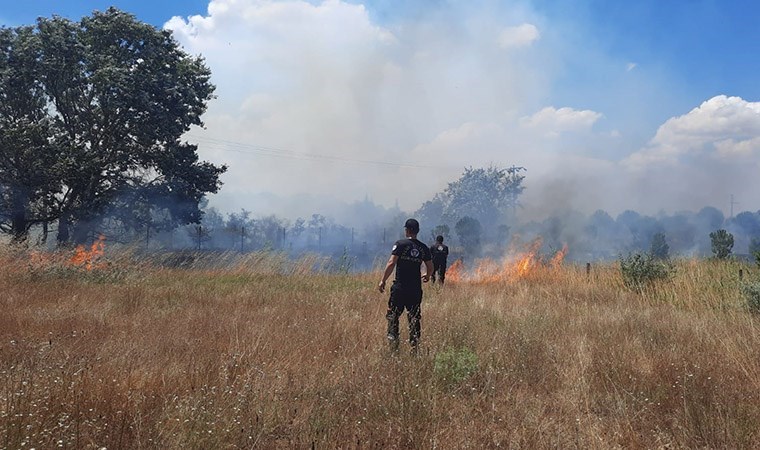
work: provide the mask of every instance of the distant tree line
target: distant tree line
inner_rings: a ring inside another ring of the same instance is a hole
[[[377,258],[385,255],[391,243],[401,237],[401,225],[406,217],[417,217],[422,222],[421,241],[430,242],[438,235],[443,235],[451,247],[454,257],[501,256],[513,242],[528,242],[540,237],[543,243],[542,252],[553,253],[568,244],[568,258],[581,261],[616,260],[621,254],[647,253],[662,260],[671,256],[723,257],[727,247],[730,254],[749,254],[760,250],[760,212],[743,212],[729,219],[715,207],[706,207],[697,212],[660,213],[651,217],[628,209],[614,217],[601,209],[589,215],[571,211],[554,214],[541,221],[518,221],[524,169],[516,167],[502,170],[492,167],[484,169],[466,168],[461,177],[412,214],[394,208],[387,210],[367,200],[347,206],[345,217],[366,219],[364,225],[352,220],[337,222],[329,217],[319,214],[291,221],[273,216],[253,218],[251,212],[243,211],[224,216],[212,208],[208,209],[201,223],[209,233],[208,237],[198,236],[196,228],[188,227],[182,245],[197,247],[199,238],[201,248],[248,249],[275,248],[298,252],[306,250],[333,255],[347,249],[355,254],[366,252]]]
[[[340,213],[340,219],[317,213],[294,219],[283,218],[276,215],[260,215],[244,209],[234,212],[224,213],[208,205],[207,201],[201,201],[202,217],[198,224],[189,224],[174,230],[166,230],[148,235],[145,231],[125,236],[123,242],[139,243],[142,239],[146,247],[152,249],[250,252],[251,251],[270,250],[284,252],[295,256],[304,253],[313,253],[336,257],[352,256],[360,267],[368,267],[378,258],[387,256],[393,243],[403,237],[402,225],[409,216],[397,207],[386,208],[367,199],[346,205]]]
[[[523,223],[515,228],[514,233],[524,239],[542,238],[546,249],[561,247],[566,242],[570,249],[569,258],[580,260],[611,260],[622,254],[633,253],[649,253],[656,257],[663,258],[668,256],[725,258],[731,253],[750,255],[760,250],[760,212],[744,212],[727,219],[721,211],[713,207],[705,207],[697,212],[660,213],[654,216],[643,215],[628,209],[614,218],[605,211],[599,210],[589,216],[578,213],[569,213],[553,216],[541,221]]]
[[[42,242],[54,228],[58,244],[81,243],[106,230],[115,235],[150,229],[161,231],[201,220],[199,204],[205,194],[218,191],[224,167],[199,160],[196,147],[181,141],[181,136],[193,125],[202,125],[201,117],[214,93],[209,71],[202,59],[186,55],[168,32],[138,21],[131,15],[112,8],[75,21],[60,17],[40,18],[35,25],[0,29],[0,231],[11,235],[15,242],[26,242],[32,227],[39,227]]]
[[[760,251],[760,212],[744,211],[729,219],[715,207],[706,207],[697,212],[660,213],[652,217],[628,209],[613,218],[607,211],[599,210],[588,216],[578,212],[558,212],[541,221],[517,221],[520,205],[519,198],[523,191],[524,168],[515,166],[504,169],[492,166],[478,169],[466,168],[459,179],[448,184],[447,188],[422,205],[416,213],[423,225],[422,239],[432,240],[435,235],[442,235],[457,248],[461,255],[471,257],[501,255],[514,240],[526,242],[541,237],[545,253],[555,251],[567,244],[569,248],[568,257],[580,260],[615,260],[619,255],[634,252],[650,253],[655,257],[679,256],[724,257],[725,253],[753,254]]]

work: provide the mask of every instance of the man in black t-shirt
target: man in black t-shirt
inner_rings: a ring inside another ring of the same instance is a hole
[[[387,337],[392,350],[397,350],[399,343],[399,319],[405,308],[408,312],[409,328],[409,340],[413,351],[416,351],[419,342],[421,329],[420,322],[421,318],[422,282],[427,282],[432,271],[431,254],[429,248],[416,238],[419,231],[419,222],[414,219],[408,219],[404,225],[406,238],[398,241],[393,246],[391,256],[384,271],[381,281],[377,287],[381,293],[385,291],[385,284],[395,268],[395,278],[390,290],[390,295],[386,317],[388,322]],[[421,266],[424,262],[425,268],[425,273],[421,275]]]
[[[433,284],[436,280],[436,273],[438,276],[441,284],[444,284],[446,268],[447,268],[447,257],[449,253],[449,250],[447,246],[443,244],[444,237],[440,235],[436,237],[436,242],[431,248],[433,271],[431,277]]]

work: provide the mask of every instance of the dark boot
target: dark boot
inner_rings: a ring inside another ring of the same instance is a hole
[[[397,353],[399,346],[399,318],[402,312],[396,308],[390,307],[387,312],[386,317],[388,323],[387,328],[387,338],[390,350]]]
[[[415,351],[418,346],[421,334],[421,304],[416,304],[408,309],[409,331],[409,340],[410,344]]]

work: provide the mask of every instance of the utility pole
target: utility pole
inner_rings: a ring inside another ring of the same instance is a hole
[[[354,240],[354,229],[352,226],[351,231],[351,245],[353,248]]]
[[[146,226],[146,250],[149,246],[150,236],[150,223],[147,223]]]
[[[734,196],[732,193],[730,196],[730,218],[733,218],[734,214],[734,205],[739,205],[737,204],[739,203],[734,201]]]
[[[243,253],[244,251],[244,245],[245,231],[245,227],[243,226],[241,226],[241,233],[240,248],[240,252]]]
[[[318,247],[321,251],[322,243],[322,227],[319,227],[319,234]]]
[[[201,249],[202,231],[202,227],[203,226],[199,225],[196,227],[197,233],[197,240],[198,238],[197,247],[198,251],[202,250]]]

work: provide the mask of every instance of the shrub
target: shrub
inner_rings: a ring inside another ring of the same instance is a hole
[[[620,264],[621,272],[625,286],[631,289],[640,291],[645,287],[656,281],[669,279],[675,270],[673,265],[666,261],[659,260],[648,254],[634,253],[620,259]]]
[[[760,238],[752,238],[750,242],[748,250],[750,255],[753,256],[757,265],[760,266]]]
[[[756,313],[760,313],[760,282],[757,281],[753,282],[749,282],[742,285],[742,292],[746,300],[748,309],[752,312]]]
[[[711,245],[712,251],[717,259],[726,259],[731,255],[734,242],[734,236],[729,232],[724,229],[720,229],[710,233]]]
[[[457,384],[464,380],[474,373],[477,369],[478,363],[477,355],[473,351],[466,347],[458,348],[452,348],[450,347],[435,355],[434,366],[434,371],[437,377],[446,383]]]

